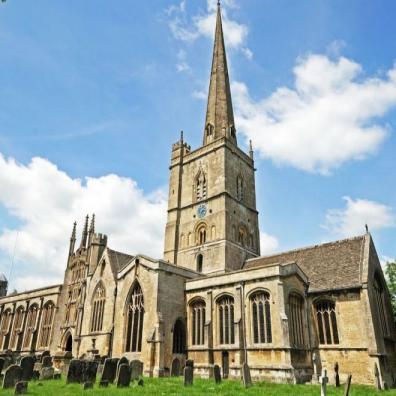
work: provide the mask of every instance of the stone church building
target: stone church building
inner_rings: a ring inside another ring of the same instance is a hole
[[[171,150],[168,216],[166,227],[163,260],[115,251],[110,248],[106,235],[96,233],[94,216],[84,224],[81,241],[76,241],[76,223],[72,231],[63,284],[6,296],[6,280],[0,277],[0,354],[32,354],[49,350],[59,364],[72,358],[91,355],[121,357],[142,360],[146,375],[165,376],[179,372],[187,358],[194,360],[195,374],[204,377],[211,376],[214,364],[221,366],[224,377],[240,377],[242,363],[247,362],[254,378],[280,382],[305,382],[314,380],[323,368],[332,374],[335,363],[339,365],[341,381],[351,372],[355,383],[374,384],[378,373],[380,382],[395,386],[396,374],[395,330],[389,294],[372,237],[369,233],[344,240],[312,246],[268,256],[260,256],[260,242],[255,187],[255,170],[253,149],[246,153],[238,147],[220,10],[218,5],[217,21],[207,109],[202,146],[194,150],[181,137]]]

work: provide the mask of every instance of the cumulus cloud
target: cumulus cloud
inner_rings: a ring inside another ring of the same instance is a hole
[[[271,235],[264,232],[260,232],[260,243],[261,255],[268,255],[274,253],[278,250],[279,246],[279,242],[277,238],[276,237]]]
[[[326,220],[324,227],[332,233],[344,237],[349,237],[354,235],[363,234],[366,223],[371,231],[378,230],[396,226],[396,217],[392,208],[381,203],[364,199],[353,199],[349,197],[344,197],[345,207],[340,209],[331,209],[327,211]]]
[[[0,153],[0,205],[5,207],[7,211],[19,221],[19,225],[3,229],[0,234],[0,251],[11,256],[17,239],[15,268],[14,273],[20,275],[12,282],[20,289],[30,288],[34,285],[39,286],[61,280],[66,261],[69,239],[74,220],[78,219],[80,233],[86,213],[96,213],[97,231],[106,233],[109,237],[109,246],[132,254],[143,253],[161,258],[163,245],[163,236],[166,218],[166,202],[165,195],[161,190],[148,194],[141,190],[135,181],[112,174],[97,178],[74,179],[59,169],[54,164],[43,158],[33,158],[28,165],[19,164],[14,159],[6,159]],[[0,262],[0,271],[5,271],[6,262]],[[21,276],[23,272],[27,272],[30,276]]]
[[[238,130],[248,139],[252,139],[260,155],[264,158],[268,158],[280,165],[287,165],[306,171],[327,174],[347,161],[364,159],[376,153],[388,134],[388,127],[379,119],[396,106],[396,65],[382,77],[365,77],[359,64],[342,56],[334,61],[323,55],[310,55],[298,60],[293,70],[295,81],[293,88],[281,87],[268,97],[260,100],[253,100],[246,85],[236,81],[232,86]]]

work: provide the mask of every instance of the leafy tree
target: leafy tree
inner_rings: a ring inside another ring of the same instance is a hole
[[[385,273],[386,273],[387,283],[391,297],[391,301],[393,312],[394,319],[396,322],[396,261],[392,262],[388,262],[386,266]]]

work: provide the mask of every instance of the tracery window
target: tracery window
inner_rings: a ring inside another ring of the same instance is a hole
[[[185,353],[186,349],[185,342],[186,337],[185,332],[185,327],[183,322],[181,319],[177,319],[174,326],[173,333],[173,353],[181,354]]]
[[[378,312],[380,324],[384,336],[389,334],[388,328],[388,324],[386,318],[385,310],[384,297],[384,290],[382,286],[382,282],[380,280],[379,276],[376,274],[374,278],[374,284],[373,284],[375,300]]]
[[[196,200],[199,201],[203,200],[207,198],[207,182],[205,174],[202,170],[201,170],[196,178]]]
[[[24,308],[21,305],[16,311],[14,319],[13,328],[11,335],[10,345],[10,349],[16,349],[19,337],[22,331],[23,323]]]
[[[316,304],[316,311],[319,340],[320,344],[339,344],[338,330],[337,326],[337,322],[335,308],[335,303],[331,301],[322,301]]]
[[[23,349],[30,349],[31,344],[34,332],[36,329],[36,325],[38,314],[38,306],[35,304],[30,307],[28,311],[26,323],[25,338],[23,344]]]
[[[253,334],[253,343],[255,344],[272,343],[272,328],[271,324],[270,303],[270,297],[269,292],[259,291],[250,296],[251,315],[251,319]]]
[[[7,335],[9,331],[12,314],[10,309],[6,309],[3,313],[1,317],[0,332],[0,350],[6,349],[5,348],[4,343],[6,335]]]
[[[244,186],[243,179],[241,175],[238,175],[236,182],[237,198],[239,201],[243,201],[244,197]]]
[[[304,299],[299,295],[294,293],[289,296],[289,319],[290,341],[292,347],[302,347],[305,345],[304,328],[304,322],[303,318],[304,312]]]
[[[141,352],[142,345],[142,341],[144,318],[144,299],[142,290],[139,283],[135,282],[128,302],[127,309],[127,326],[126,349],[125,347],[126,352]]]
[[[234,319],[234,298],[230,296],[224,296],[218,300],[217,304],[218,310],[219,336],[220,344],[235,344]]]
[[[45,348],[49,347],[55,311],[55,304],[51,301],[49,301],[44,305],[42,313],[41,326],[39,344],[39,348]]]
[[[204,329],[205,321],[206,305],[203,300],[199,300],[192,303],[190,309],[191,313],[192,341],[192,345],[203,345],[205,341]]]
[[[206,226],[205,224],[201,224],[197,229],[196,236],[197,244],[200,245],[205,244],[206,242],[207,235]]]
[[[97,332],[102,331],[103,325],[104,310],[105,306],[106,295],[105,290],[101,282],[96,288],[93,296],[92,307],[91,327],[90,332]]]

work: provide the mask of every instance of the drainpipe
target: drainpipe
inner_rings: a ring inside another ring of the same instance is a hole
[[[241,281],[240,286],[241,284],[240,291],[241,310],[242,326],[243,347],[244,357],[244,363],[248,363],[247,346],[246,333],[245,312],[245,292],[244,287],[245,283]]]

